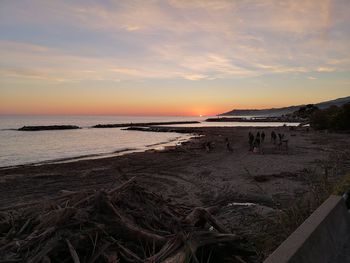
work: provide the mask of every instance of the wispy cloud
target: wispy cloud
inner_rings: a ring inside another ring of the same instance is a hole
[[[195,80],[193,81],[197,80],[200,80],[208,78],[208,76],[200,74],[191,74],[189,75],[185,75],[184,78],[190,80]]]
[[[337,70],[335,68],[327,67],[320,67],[316,69],[318,70],[316,71],[321,72],[333,72]]]
[[[1,2],[0,22],[5,30],[0,44],[2,61],[0,65],[4,72],[13,73],[14,68],[21,69],[22,75],[34,68],[46,75],[57,75],[57,79],[61,79],[60,74],[64,75],[63,79],[110,79],[151,78],[181,78],[189,80],[231,78],[242,78],[267,74],[320,72],[325,73],[350,70],[350,61],[342,59],[349,56],[350,37],[346,35],[350,19],[347,15],[350,8],[344,1],[314,0],[297,1],[293,0],[283,1],[272,0],[262,1],[255,0],[243,1],[213,0],[195,1],[176,0],[158,1],[125,1],[93,2],[50,1],[34,0],[30,5],[25,2]],[[8,25],[17,28],[25,27],[33,32],[33,36],[42,29],[43,41],[36,37],[9,42],[5,42]],[[62,28],[65,30],[61,38],[57,35]],[[82,39],[73,37],[75,33],[83,35]],[[58,33],[50,32],[51,28],[56,28]],[[89,70],[94,73],[88,74],[81,73]]]

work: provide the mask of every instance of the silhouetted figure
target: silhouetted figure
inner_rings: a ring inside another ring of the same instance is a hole
[[[255,153],[260,152],[260,147],[261,141],[260,136],[256,136],[254,143],[254,145],[253,152]]]
[[[261,134],[261,143],[264,143],[265,138],[265,134],[263,131]]]
[[[278,133],[279,142],[283,141],[282,140],[282,134],[280,133]]]
[[[226,136],[225,141],[226,149],[230,152],[234,151],[233,150],[231,146],[228,138]]]
[[[288,147],[288,140],[284,140],[284,134],[278,133],[279,141],[278,145],[280,149],[281,147],[282,149],[283,142],[287,141],[286,146],[287,144],[287,149]]]
[[[271,141],[274,143],[272,144],[276,144],[277,136],[275,132],[276,131],[272,131],[271,134]]]
[[[208,141],[205,145],[206,152],[209,153],[210,152],[212,148],[211,147],[211,143],[209,142]]]

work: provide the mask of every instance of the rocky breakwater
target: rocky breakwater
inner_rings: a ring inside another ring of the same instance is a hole
[[[130,123],[112,124],[99,124],[91,127],[94,128],[114,128],[133,127],[143,127],[148,126],[167,125],[188,124],[192,124],[201,123],[198,121],[183,121],[179,122],[158,122],[140,123]]]
[[[76,129],[80,129],[80,127],[79,126],[71,125],[52,125],[48,126],[24,126],[18,129],[18,131],[36,131],[53,130],[65,130]]]

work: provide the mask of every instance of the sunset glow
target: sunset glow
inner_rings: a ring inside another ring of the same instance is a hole
[[[6,0],[0,2],[0,114],[71,114],[132,115],[179,115],[204,116],[218,114],[236,108],[269,108],[316,102],[348,96],[350,92],[350,6],[348,0],[232,1],[221,0],[193,1],[177,0],[155,1],[50,1],[38,0],[28,1]]]

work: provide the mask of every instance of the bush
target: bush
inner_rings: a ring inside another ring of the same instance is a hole
[[[326,109],[320,110],[316,110],[311,114],[310,119],[310,125],[314,128],[320,130],[326,129],[333,130],[350,130],[350,102],[340,107],[332,106]]]
[[[342,195],[347,192],[350,191],[350,173],[349,173],[339,182],[335,185],[333,190],[333,194],[338,195]]]

